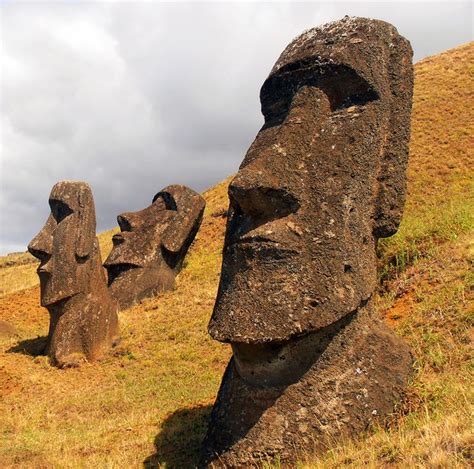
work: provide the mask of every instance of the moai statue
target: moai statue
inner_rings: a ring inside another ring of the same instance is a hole
[[[388,23],[369,19],[347,18],[304,32],[285,49],[261,89],[261,104],[265,122],[229,187],[230,204],[219,291],[208,331],[214,339],[232,344],[233,356],[224,375],[203,446],[201,465],[213,467],[247,467],[278,455],[282,462],[293,462],[300,452],[322,451],[345,435],[356,435],[373,421],[390,413],[401,396],[411,373],[412,359],[409,349],[374,313],[373,299],[376,286],[376,239],[396,233],[404,206],[413,80],[410,44]]]
[[[60,367],[77,366],[84,358],[90,361],[98,359],[118,340],[118,328],[117,307],[108,290],[105,271],[102,266],[99,246],[95,231],[96,227],[94,202],[90,186],[84,182],[62,181],[53,186],[49,199],[51,213],[45,225],[28,246],[29,252],[41,261],[37,271],[40,279],[41,295],[41,305],[47,308],[50,314],[50,324],[46,350],[53,363]]]
[[[185,256],[200,226],[205,206],[205,201],[202,196],[185,186],[171,185],[156,194],[150,206],[138,212],[123,213],[117,217],[121,232],[113,236],[113,248],[104,265],[108,271],[108,282],[113,297],[118,301],[120,309],[125,309],[144,298],[154,296],[162,292],[173,288],[176,275],[180,270]]]

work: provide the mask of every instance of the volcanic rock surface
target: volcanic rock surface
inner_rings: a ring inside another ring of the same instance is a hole
[[[41,289],[41,305],[47,308],[50,314],[50,324],[46,350],[53,363],[60,367],[77,366],[83,359],[92,360],[99,359],[118,339],[117,303],[113,300],[107,287],[105,272],[102,266],[98,240],[95,232],[96,226],[94,200],[89,185],[83,182],[62,181],[57,183],[52,189],[49,200],[51,213],[42,229],[30,243],[28,247],[29,252],[41,261],[38,271]]]
[[[242,467],[256,465],[263,460],[279,456],[282,462],[293,462],[301,451],[322,451],[343,435],[354,435],[367,428],[371,421],[386,416],[400,399],[411,372],[412,358],[408,347],[374,315],[373,297],[376,286],[376,239],[396,233],[404,207],[413,82],[411,45],[392,25],[375,19],[347,18],[304,32],[285,49],[262,87],[260,96],[265,122],[229,187],[230,204],[219,291],[208,331],[214,339],[232,344],[233,356],[224,375],[202,451],[202,466]]]
[[[123,213],[116,218],[122,231],[113,236],[113,248],[104,265],[108,272],[108,282],[112,296],[118,301],[120,309],[126,309],[141,299],[154,296],[173,287],[175,283],[175,277],[181,268],[186,254],[200,227],[206,202],[202,196],[189,188],[181,185],[170,185],[156,194],[151,205],[140,211]]]

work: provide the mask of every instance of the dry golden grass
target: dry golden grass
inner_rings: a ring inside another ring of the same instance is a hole
[[[39,288],[10,292],[31,284],[27,275],[34,275],[35,264],[14,265],[0,304],[0,318],[17,328],[17,336],[0,336],[0,467],[137,467],[141,466],[194,467],[214,397],[230,353],[229,348],[211,340],[206,331],[218,284],[225,219],[227,180],[205,193],[207,205],[203,224],[177,280],[177,289],[120,313],[123,342],[105,361],[63,371],[51,367],[44,357],[34,356],[34,350],[47,332],[48,314],[39,305]],[[470,450],[470,413],[469,328],[472,317],[472,191],[467,184],[473,174],[472,141],[472,85],[468,78],[474,57],[473,43],[417,63],[407,209],[399,234],[381,243],[379,253],[383,283],[378,307],[391,325],[410,342],[417,357],[416,374],[405,402],[389,422],[354,441],[339,442],[335,449],[318,459],[303,454],[301,467],[327,468],[350,467],[468,467],[472,461]],[[104,257],[110,248],[110,232],[100,237]]]
[[[0,296],[8,295],[14,292],[30,288],[38,284],[38,277],[36,271],[36,261],[33,257],[30,262],[24,264],[0,267]]]

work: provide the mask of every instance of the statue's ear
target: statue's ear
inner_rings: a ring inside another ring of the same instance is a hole
[[[192,242],[200,226],[202,219],[205,206],[205,200],[200,195],[189,189],[187,190],[194,193],[190,198],[189,194],[177,200],[177,212],[172,221],[163,234],[161,244],[169,252],[175,254],[187,250]]]
[[[410,118],[412,101],[413,83],[412,50],[409,42],[397,34],[393,39],[394,45],[391,49],[390,61],[387,70],[390,82],[390,94],[386,98],[389,102],[389,114],[387,126],[387,135],[384,153],[381,157],[378,181],[378,190],[374,220],[374,234],[377,238],[391,236],[397,231],[403,211],[405,199],[406,185],[406,171],[408,160],[410,132]]]
[[[200,226],[202,220],[204,209],[204,203],[200,204],[195,204],[191,207],[179,211],[173,221],[164,232],[162,240],[162,246],[168,251],[174,254],[179,253],[183,248],[187,249],[192,242]]]
[[[96,227],[95,208],[91,190],[89,186],[85,186],[80,189],[78,197],[79,207],[77,215],[78,221],[77,227],[76,248],[76,257],[83,258],[89,256],[93,249],[96,235],[95,231]]]

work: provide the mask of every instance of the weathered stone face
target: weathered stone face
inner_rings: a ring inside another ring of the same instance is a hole
[[[113,296],[119,303],[121,310],[143,298],[153,296],[174,286],[174,279],[181,266],[185,256],[200,226],[206,201],[198,194],[185,186],[173,185],[165,188],[155,196],[151,205],[141,211],[124,213],[117,217],[121,232],[112,238],[114,246],[104,265],[108,271],[109,285]]]
[[[41,261],[37,271],[40,279],[41,295],[41,305],[49,310],[51,318],[47,347],[47,352],[55,363],[61,366],[71,366],[79,362],[82,357],[92,360],[99,357],[117,338],[118,332],[117,309],[108,292],[97,239],[95,233],[95,211],[91,189],[86,183],[63,181],[56,184],[52,189],[49,200],[51,213],[42,229],[27,247],[30,253]]]
[[[209,329],[212,338],[232,344],[233,356],[221,386],[204,449],[204,460],[239,466],[276,453],[290,460],[299,448],[320,447],[325,436],[361,430],[373,416],[365,410],[375,404],[382,414],[390,410],[410,372],[411,359],[407,348],[372,316],[372,297],[376,284],[376,239],[395,233],[403,210],[413,81],[410,44],[385,22],[360,18],[349,18],[303,33],[286,48],[261,89],[261,102],[265,121],[229,188],[230,205],[220,286]],[[370,378],[364,382],[343,366],[357,368],[364,356],[363,334],[374,342],[365,352],[379,353],[399,342],[399,350],[386,351],[385,360],[375,362]],[[386,379],[386,397],[375,396],[365,402],[352,401],[361,386],[376,391],[376,379]],[[345,374],[347,382],[331,395],[330,382],[340,381]],[[321,396],[340,406],[340,412],[333,415]],[[298,440],[299,427],[306,428],[304,440]],[[317,422],[319,418],[331,423],[327,428]],[[305,405],[313,406],[311,411],[301,410]],[[245,417],[239,417],[243,405]]]
[[[67,181],[63,181],[56,184],[51,191],[49,202],[51,209],[51,213],[42,229],[30,243],[28,247],[29,251],[43,262],[38,270],[41,288],[41,304],[46,307],[60,301],[71,297],[87,288],[87,278],[90,267],[84,260],[88,259],[93,250],[95,238],[95,213],[92,196],[89,186],[84,183],[74,183]]]
[[[211,336],[222,341],[256,343],[285,340],[292,336],[324,327],[352,311],[373,292],[376,277],[375,246],[377,236],[394,234],[403,209],[412,82],[409,44],[384,22],[340,21],[332,27],[307,33],[294,41],[282,55],[262,88],[261,95],[265,124],[255,139],[229,188],[230,206],[220,290],[210,328]]]

